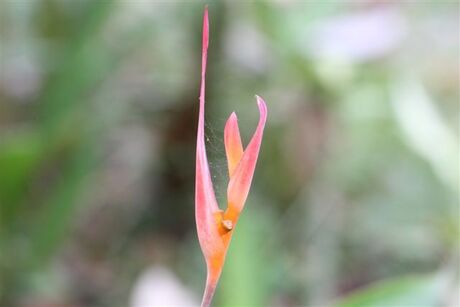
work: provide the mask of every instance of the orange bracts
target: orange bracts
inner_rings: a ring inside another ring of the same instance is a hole
[[[209,28],[208,11],[205,7],[203,26],[202,60],[199,117],[197,138],[196,163],[195,213],[199,240],[207,265],[207,281],[202,303],[202,306],[210,306],[213,295],[223,267],[227,250],[235,227],[248,195],[258,156],[267,115],[267,107],[262,98],[256,95],[260,116],[259,122],[253,137],[244,151],[243,149],[238,126],[236,114],[232,112],[225,126],[224,136],[226,155],[228,161],[229,177],[230,178],[227,191],[227,197],[228,205],[225,211],[219,209],[214,192],[206,152],[204,134],[205,90],[205,76],[207,60],[207,53],[209,38]]]

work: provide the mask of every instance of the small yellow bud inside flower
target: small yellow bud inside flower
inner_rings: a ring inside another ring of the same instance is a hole
[[[223,220],[222,222],[222,226],[227,230],[229,231],[233,229],[233,224],[231,220]]]

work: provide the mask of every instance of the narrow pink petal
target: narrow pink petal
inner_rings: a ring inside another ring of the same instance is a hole
[[[202,113],[204,119],[204,111],[205,89],[205,78],[207,62],[207,53],[209,42],[209,26],[208,9],[206,6],[203,19],[203,23],[202,46],[202,61],[201,76],[200,99],[200,111],[203,111],[203,113],[200,112],[200,118]]]
[[[265,124],[267,116],[267,108],[264,100],[260,97],[256,95],[260,116],[259,123],[251,140],[244,152],[243,156],[230,180],[227,191],[228,205],[228,218],[235,220],[243,208],[248,195],[252,180],[259,152]]]
[[[240,135],[236,114],[233,112],[230,116],[225,126],[224,133],[224,140],[229,171],[229,176],[231,178],[240,160],[243,155],[243,148]]]
[[[215,221],[214,214],[218,209],[218,207],[214,192],[210,174],[206,152],[204,137],[204,122],[205,100],[205,78],[209,30],[208,14],[208,10],[205,9],[203,25],[202,69],[201,76],[200,100],[196,155],[196,178],[195,201],[195,211],[198,235],[201,247],[206,259],[218,252],[223,248],[223,244],[218,232],[217,226]]]

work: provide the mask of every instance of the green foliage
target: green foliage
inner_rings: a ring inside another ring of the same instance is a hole
[[[408,277],[401,277],[388,280],[373,284],[365,288],[357,291],[341,301],[337,306],[344,307],[355,307],[359,306],[364,307],[401,306],[439,306],[445,299],[443,291],[445,286],[438,276],[412,276]]]
[[[336,302],[338,306],[434,306],[447,302],[458,285],[458,277],[444,273],[446,255],[457,255],[460,227],[458,217],[458,53],[459,47],[457,2],[420,2],[402,6],[391,3],[373,5],[342,1],[221,1],[210,4],[211,34],[207,88],[207,146],[221,207],[225,207],[227,172],[222,138],[224,123],[231,111],[237,112],[242,137],[246,142],[257,121],[254,93],[268,101],[268,121],[251,193],[230,247],[215,303],[219,306],[316,306]],[[137,276],[149,266],[163,265],[182,278],[183,286],[200,296],[204,282],[204,268],[195,232],[193,205],[196,123],[200,61],[201,16],[204,2],[180,1],[65,1],[55,0],[21,1],[0,1],[0,306],[57,305],[106,306],[128,306]],[[459,263],[452,263],[448,270],[457,271]]]

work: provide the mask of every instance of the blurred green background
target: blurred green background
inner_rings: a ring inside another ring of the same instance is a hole
[[[253,134],[258,118],[254,94],[261,95],[268,103],[269,116],[251,193],[234,236],[214,304],[223,306],[459,306],[459,80],[459,1],[300,1],[280,0],[276,1],[208,1],[211,25],[207,85],[207,146],[216,193],[224,208],[227,174],[223,140],[223,126],[230,113],[236,110],[244,142]],[[200,302],[205,280],[205,266],[197,238],[194,219],[194,168],[201,51],[201,23],[205,1],[127,0],[2,0],[0,4],[0,306],[50,307],[123,306],[196,306]]]

